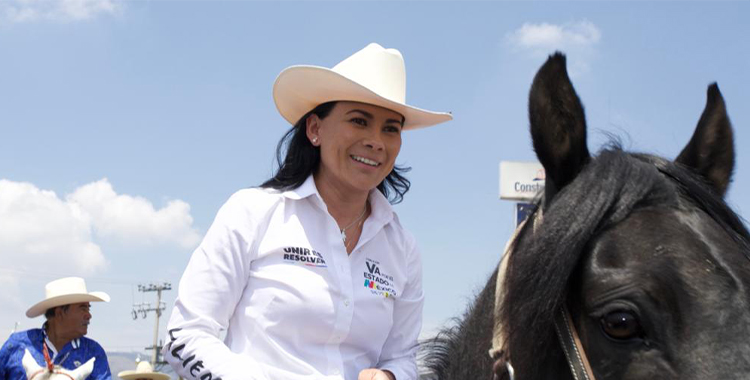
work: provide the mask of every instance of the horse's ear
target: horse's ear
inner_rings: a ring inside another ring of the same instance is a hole
[[[83,380],[87,378],[93,371],[96,357],[92,357],[92,358],[82,365],[69,373],[72,379],[77,380]]]
[[[585,114],[581,103],[567,74],[565,56],[559,52],[551,55],[535,76],[529,96],[529,112],[531,135],[535,151],[546,172],[545,197],[548,201],[561,189],[573,180],[590,158],[587,146]]]
[[[706,105],[691,140],[679,155],[675,161],[690,168],[707,179],[720,195],[724,195],[731,181],[735,161],[733,135],[730,121],[726,112],[725,103],[717,84],[713,83],[708,87]]]
[[[25,352],[22,358],[22,366],[26,372],[27,378],[42,369],[42,368],[36,361],[27,349],[25,349]]]

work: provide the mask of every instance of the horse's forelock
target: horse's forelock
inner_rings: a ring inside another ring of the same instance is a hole
[[[521,232],[510,260],[504,286],[504,302],[501,312],[502,321],[508,328],[507,347],[515,364],[527,372],[537,373],[545,366],[540,364],[554,359],[549,350],[554,345],[553,316],[566,300],[569,279],[579,263],[586,244],[595,234],[626,217],[636,206],[645,202],[669,202],[674,196],[674,191],[652,165],[637,159],[617,148],[603,151],[585,167],[576,179],[558,193],[545,209],[541,210],[543,214],[541,224],[533,231],[530,222]]]

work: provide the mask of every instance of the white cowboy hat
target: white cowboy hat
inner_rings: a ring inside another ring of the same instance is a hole
[[[87,291],[84,279],[77,277],[68,277],[52,281],[45,285],[45,289],[46,295],[45,299],[32,306],[26,313],[27,317],[32,318],[36,317],[45,313],[47,309],[58,306],[78,303],[91,302],[110,302],[110,296],[103,292],[89,292]]]
[[[169,380],[170,376],[164,373],[158,372],[153,371],[151,364],[147,361],[140,361],[137,365],[136,370],[128,370],[119,372],[117,376],[124,380],[148,379],[149,380]]]
[[[406,88],[406,77],[404,59],[397,49],[386,49],[375,43],[371,43],[363,49],[346,58],[331,69],[317,66],[299,65],[288,67],[280,73],[274,84],[273,95],[276,106],[282,116],[293,125],[297,123],[301,117],[319,105],[331,101],[352,101],[366,103],[383,107],[399,113],[405,117],[404,130],[421,128],[451,120],[453,116],[449,113],[428,111],[405,104]]]

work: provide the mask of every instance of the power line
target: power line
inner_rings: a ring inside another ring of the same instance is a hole
[[[168,363],[159,358],[161,352],[162,346],[158,339],[159,322],[162,312],[166,307],[165,303],[161,301],[162,295],[162,291],[171,290],[171,283],[164,282],[159,284],[151,283],[148,285],[138,285],[138,291],[143,293],[150,292],[157,292],[157,299],[155,307],[151,307],[150,303],[133,304],[132,316],[134,320],[140,316],[144,319],[146,318],[149,312],[155,312],[156,316],[153,341],[153,345],[145,348],[147,350],[153,350],[151,361],[152,367],[158,370]]]
[[[43,272],[35,269],[31,270],[4,268],[0,268],[0,274],[2,272],[21,275],[23,276],[22,280],[27,280],[31,277],[38,279],[41,281],[47,281],[51,279],[56,279],[70,274],[63,274],[59,273]],[[118,285],[123,285],[132,286],[132,283],[137,282],[145,282],[144,279],[122,278],[102,277],[82,276],[85,277],[88,283],[104,283]]]

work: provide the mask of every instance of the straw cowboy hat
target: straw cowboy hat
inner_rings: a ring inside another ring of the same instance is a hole
[[[45,313],[47,309],[58,306],[78,303],[91,302],[110,302],[110,296],[103,292],[89,292],[87,291],[84,279],[77,277],[66,277],[50,282],[45,286],[46,298],[39,302],[26,311],[26,315],[30,318],[36,317]]]
[[[306,65],[296,65],[287,68],[280,73],[274,84],[273,95],[276,106],[282,116],[293,125],[297,123],[301,117],[319,105],[331,101],[355,101],[380,106],[400,113],[405,119],[404,130],[421,128],[452,120],[451,113],[427,111],[406,104],[406,77],[404,59],[397,49],[386,49],[376,43],[372,43],[340,62],[331,69],[323,67]]]
[[[153,380],[169,380],[170,376],[164,373],[157,372],[153,371],[151,364],[147,361],[140,361],[137,365],[136,370],[130,370],[122,371],[118,373],[118,377],[124,380],[136,380],[140,379]]]

